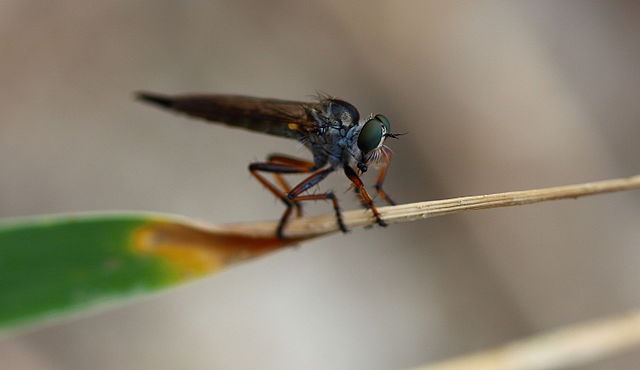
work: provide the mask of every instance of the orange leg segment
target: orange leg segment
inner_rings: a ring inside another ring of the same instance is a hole
[[[380,197],[382,197],[388,204],[392,205],[396,204],[383,189],[382,186],[384,181],[390,164],[390,160],[391,160],[390,156],[386,155],[385,160],[380,169],[375,186],[376,191]]]
[[[301,168],[307,168],[309,173],[313,169],[315,165],[313,162],[302,159],[297,158],[282,154],[272,154],[267,157],[268,162],[276,164],[292,165]],[[285,193],[289,193],[291,189],[288,183],[280,173],[274,172],[273,174],[276,181],[284,191]],[[296,217],[302,217],[303,211],[301,204],[299,202],[295,202],[296,212]]]
[[[362,181],[358,176],[356,172],[349,166],[345,164],[344,171],[347,177],[350,179],[357,189],[356,192],[360,195],[362,204],[367,208],[371,210],[375,218],[377,223],[381,226],[388,226],[381,217],[377,209],[373,203],[373,201],[371,197],[368,193]]]
[[[315,169],[313,163],[292,158],[277,155],[269,156],[269,162],[251,163],[248,169],[254,177],[273,194],[285,203],[287,207],[280,220],[276,233],[279,238],[284,238],[284,228],[291,214],[293,207],[299,207],[298,202],[312,200],[332,200],[338,223],[342,231],[347,231],[344,225],[338,202],[335,196],[332,192],[322,194],[308,195],[300,195],[324,179],[330,173],[335,169],[329,168],[315,172],[305,179],[286,194],[282,192],[262,175],[258,172],[269,172],[281,177],[282,174],[303,173],[311,172]],[[282,178],[282,182],[279,181],[281,186],[288,188],[288,184]]]

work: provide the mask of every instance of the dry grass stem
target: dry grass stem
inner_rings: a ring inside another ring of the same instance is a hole
[[[412,221],[420,219],[466,211],[522,205],[545,201],[579,197],[640,188],[640,175],[632,177],[571,185],[529,190],[454,198],[384,207],[379,209],[384,220],[388,223],[395,223]],[[286,233],[289,237],[305,239],[319,236],[339,231],[334,214],[327,214],[315,217],[309,217],[292,220],[286,228]],[[245,234],[250,233],[257,236],[273,235],[277,222],[259,222],[223,226],[230,231]],[[350,229],[365,226],[374,225],[375,221],[369,211],[363,210],[343,212],[345,225]]]
[[[442,362],[417,368],[414,370],[545,370],[571,368],[588,364],[629,348],[640,344],[640,309],[626,314],[601,320],[570,326],[520,340],[511,343],[494,349],[449,360]]]

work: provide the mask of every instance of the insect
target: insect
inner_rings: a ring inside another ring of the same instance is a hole
[[[281,154],[270,154],[264,162],[250,163],[249,172],[265,187],[285,204],[286,208],[279,222],[276,232],[277,237],[284,238],[285,227],[294,209],[298,217],[302,216],[301,202],[313,200],[331,200],[339,226],[343,233],[347,231],[343,221],[338,201],[334,193],[306,194],[309,189],[323,180],[333,171],[342,170],[352,183],[355,191],[359,196],[363,206],[370,209],[379,225],[386,226],[360,177],[372,165],[380,169],[375,186],[377,194],[389,204],[395,204],[382,187],[391,159],[391,150],[383,144],[387,137],[397,138],[399,134],[392,133],[389,120],[382,114],[371,115],[362,123],[358,110],[348,102],[323,95],[315,102],[301,102],[234,95],[205,94],[201,95],[179,95],[173,96],[140,91],[137,95],[139,100],[191,116],[273,135],[297,140],[310,150],[313,156],[313,162]],[[306,173],[310,175],[292,189],[282,175]],[[267,180],[265,173],[272,173],[276,183]]]

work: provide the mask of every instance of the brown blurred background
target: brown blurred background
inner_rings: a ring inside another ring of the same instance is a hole
[[[96,210],[146,210],[182,214],[218,223],[278,218],[283,208],[248,175],[247,164],[274,151],[307,156],[294,142],[191,121],[133,102],[131,92],[141,89],[162,92],[222,92],[302,100],[320,90],[353,102],[364,115],[377,111],[389,116],[396,131],[410,133],[391,143],[395,155],[386,189],[403,202],[576,183],[639,174],[640,103],[640,3],[633,1],[292,1],[56,1],[4,0],[0,6],[0,217]],[[640,193],[633,192],[507,209],[478,212],[338,235],[236,267],[219,275],[130,306],[0,341],[0,369],[392,369],[418,365],[490,347],[544,330],[630,309],[640,303]],[[638,369],[640,350],[594,364],[589,369]],[[347,180],[336,174],[324,187],[346,192]],[[317,213],[330,211],[326,204],[307,207]],[[355,209],[351,194],[344,193],[345,204]]]

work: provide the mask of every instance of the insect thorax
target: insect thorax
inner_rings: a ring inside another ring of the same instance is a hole
[[[359,113],[353,105],[342,100],[326,98],[322,100],[320,108],[312,110],[308,112],[315,122],[315,130],[301,140],[313,153],[316,166],[324,166],[328,163],[333,167],[340,167],[354,160],[353,157],[359,154],[359,150],[356,144],[357,140],[357,133],[360,129],[359,122]]]
[[[344,164],[348,163],[357,155],[359,151],[356,144],[358,127],[354,126],[349,128],[332,126],[334,127],[321,127],[302,141],[313,154],[315,162],[317,166],[324,166],[328,163],[333,167],[340,167]]]

